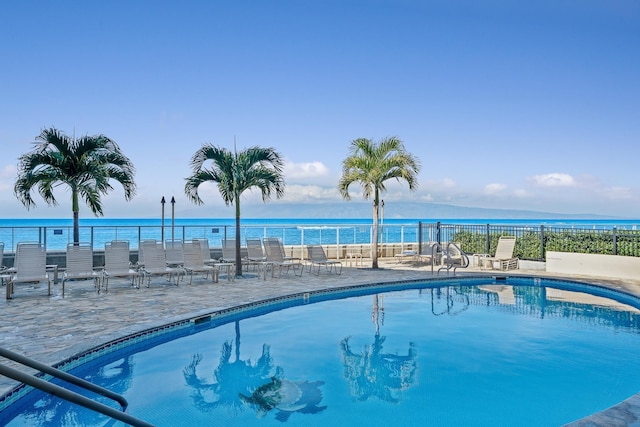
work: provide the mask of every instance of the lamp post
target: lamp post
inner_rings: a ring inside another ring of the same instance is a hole
[[[162,211],[161,218],[161,241],[164,242],[164,233],[165,213],[165,204],[166,202],[164,196],[163,196],[161,200]]]
[[[175,211],[175,199],[172,195],[171,203],[172,207],[172,219],[171,223],[172,233],[172,243],[174,240],[174,229]]]

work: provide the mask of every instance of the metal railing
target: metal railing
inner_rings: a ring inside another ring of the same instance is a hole
[[[545,261],[547,251],[633,256],[640,257],[640,230],[620,230],[615,227],[608,229],[597,229],[568,227],[546,226],[490,225],[465,225],[445,224],[439,223],[427,224],[420,223],[420,245],[429,241],[442,242],[448,242],[452,241],[458,243],[463,251],[467,253],[472,253],[494,254],[499,237],[506,235],[516,237],[516,244],[513,255],[523,260]],[[434,236],[433,240],[422,236]]]
[[[406,249],[419,249],[429,242],[457,242],[463,251],[470,254],[479,253],[494,254],[499,236],[514,235],[517,239],[514,255],[523,260],[544,260],[547,251],[555,251],[635,256],[640,256],[640,230],[583,228],[536,225],[506,225],[492,224],[472,225],[437,223],[424,223],[420,221],[416,223],[379,225],[379,241],[383,247],[387,247],[386,256],[391,256]],[[241,239],[279,237],[286,247],[299,247],[301,252],[305,245],[319,244],[331,249],[332,254],[343,254],[342,247],[351,246],[367,247],[372,243],[373,226],[353,223],[320,225],[241,225]],[[0,241],[5,243],[5,254],[14,252],[19,241],[38,241],[50,251],[63,251],[72,240],[72,227],[45,226],[39,227],[0,227]],[[141,239],[162,239],[162,226],[88,226],[80,227],[80,241],[91,243],[95,250],[103,248],[105,243],[112,240],[128,240],[132,250],[136,250]],[[171,236],[182,241],[196,238],[206,238],[212,248],[222,248],[222,240],[235,237],[235,229],[233,225],[204,224],[200,225],[177,225],[169,233],[165,233],[165,239]]]
[[[61,386],[56,385],[37,377],[7,366],[0,364],[0,374],[65,400],[79,405],[135,427],[153,427],[153,425],[130,415],[124,412],[128,406],[126,399],[122,396],[109,390],[60,370],[33,360],[27,357],[0,347],[0,356],[29,367],[36,369],[41,372],[108,398],[119,403],[123,411],[121,411],[86,397]]]

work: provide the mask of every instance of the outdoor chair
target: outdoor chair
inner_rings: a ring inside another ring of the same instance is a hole
[[[165,240],[165,250],[166,262],[167,266],[172,267],[179,267],[183,265],[184,261],[183,244],[182,240],[177,240]]]
[[[211,253],[209,244],[209,240],[206,238],[194,238],[193,240],[194,242],[198,241],[202,254],[202,259],[205,264],[211,264],[218,261],[218,260],[211,257]]]
[[[51,281],[46,270],[46,250],[37,242],[22,242],[17,244],[14,267],[6,287],[6,298],[11,299],[15,290],[15,283],[37,283],[46,281],[48,284],[48,295],[51,296]]]
[[[317,267],[316,275],[319,275],[321,267],[324,266],[330,274],[332,268],[339,276],[342,271],[342,263],[338,260],[329,260],[326,255],[325,251],[321,245],[307,245],[307,250],[310,263],[309,266],[309,272],[313,271],[314,267]]]
[[[246,238],[247,255],[246,260],[248,266],[254,266],[258,269],[258,274],[263,273],[264,278],[266,279],[266,272],[270,265],[267,261],[266,256],[264,252],[262,243],[260,239],[252,239]]]
[[[140,270],[143,276],[142,281],[147,280],[147,287],[150,287],[152,276],[166,276],[170,282],[175,277],[175,283],[178,287],[181,275],[185,274],[184,268],[178,267],[169,267],[167,264],[164,248],[162,242],[141,242],[141,249],[142,257]]]
[[[62,295],[64,298],[65,292],[65,283],[69,280],[93,280],[97,292],[100,288],[100,274],[94,270],[93,263],[93,249],[90,243],[68,243],[66,251],[66,268],[63,274],[62,283]]]
[[[218,281],[219,269],[213,265],[205,264],[202,257],[202,253],[199,241],[195,239],[191,241],[187,241],[183,243],[183,267],[186,273],[190,274],[190,281],[189,283],[191,286],[194,273],[205,273],[205,277],[206,279],[210,273],[214,283]]]
[[[275,268],[278,267],[278,277],[281,277],[282,271],[286,266],[287,272],[290,268],[294,268],[294,274],[301,276],[304,269],[303,265],[299,260],[285,259],[283,253],[284,253],[281,242],[276,238],[266,238],[264,240],[266,259],[272,270],[272,278],[275,274]],[[299,275],[297,272],[299,269]]]
[[[132,287],[139,288],[140,273],[132,268],[130,257],[130,250],[129,241],[119,240],[115,240],[110,242],[105,243],[105,253],[104,251],[105,261],[104,268],[102,274],[102,281],[105,292],[108,292],[109,278],[123,277],[130,278]]]
[[[489,256],[484,256],[479,259],[481,268],[484,269],[496,269],[503,270],[518,269],[518,258],[513,256],[516,240],[515,236],[501,236],[498,241],[495,254],[493,257]]]

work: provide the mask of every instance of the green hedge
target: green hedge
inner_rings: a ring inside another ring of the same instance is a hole
[[[616,233],[616,250],[614,254],[614,232],[610,230],[581,230],[549,231],[545,230],[541,240],[541,231],[525,231],[517,234],[514,255],[521,259],[539,260],[544,259],[547,251],[601,254],[613,254],[629,256],[640,256],[640,231],[635,230]],[[494,255],[499,237],[513,234],[494,232],[488,234],[489,245],[487,249],[487,233],[482,233],[463,230],[455,232],[453,240],[461,245],[461,249],[468,253],[486,253]]]

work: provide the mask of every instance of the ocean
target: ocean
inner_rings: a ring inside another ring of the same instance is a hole
[[[143,239],[169,240],[178,239],[207,238],[212,246],[221,246],[223,239],[233,239],[235,235],[235,218],[177,218],[173,220],[165,218],[164,229],[160,218],[92,218],[80,218],[80,241],[91,242],[95,248],[103,248],[105,242],[113,240],[129,240],[132,248],[137,248],[137,243]],[[242,239],[249,238],[280,237],[285,245],[322,244],[370,244],[372,233],[372,218],[241,218]],[[5,250],[12,250],[21,241],[38,241],[43,243],[48,250],[64,250],[67,244],[73,241],[72,219],[21,219],[0,219],[0,242],[5,242]],[[615,228],[622,230],[637,230],[640,220],[548,219],[479,219],[445,219],[439,220],[442,225],[482,226],[486,225],[535,230],[541,227],[604,230]],[[436,240],[435,227],[424,227],[424,225],[438,223],[436,219],[394,219],[381,219],[380,228],[380,243],[411,243]]]

